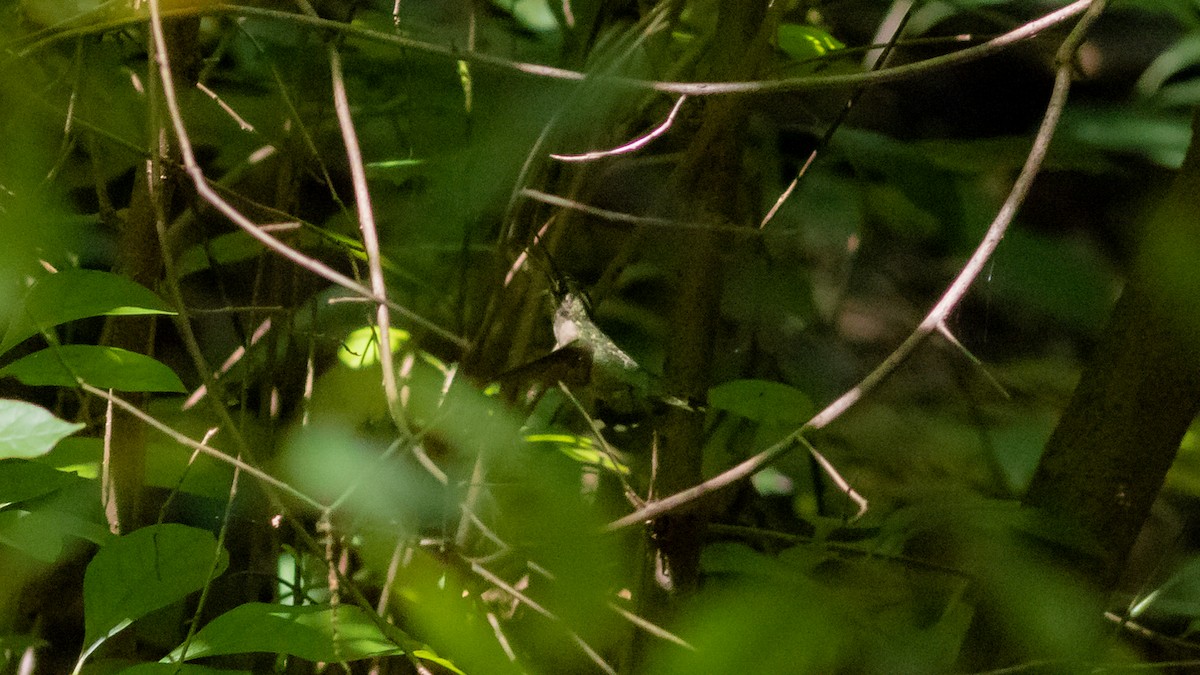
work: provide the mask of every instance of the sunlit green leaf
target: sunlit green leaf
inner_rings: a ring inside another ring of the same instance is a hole
[[[50,451],[59,441],[85,427],[83,423],[70,423],[56,417],[44,408],[21,401],[0,399],[0,458],[24,458],[40,456]]]
[[[823,56],[832,51],[842,49],[846,46],[827,32],[817,27],[790,23],[782,23],[778,29],[778,42],[779,48],[795,61],[803,61]]]
[[[379,362],[379,346],[381,342],[378,327],[374,326],[366,326],[354,330],[342,343],[338,351],[338,357],[340,361],[349,367],[359,369],[374,365]],[[393,354],[410,339],[411,335],[408,331],[392,327],[390,331],[390,350]]]
[[[1131,608],[1129,616],[1136,618],[1142,614],[1163,615],[1174,617],[1186,617],[1193,620],[1200,619],[1200,557],[1193,557],[1178,567],[1166,582],[1149,593]]]
[[[550,444],[568,457],[578,462],[599,467],[611,472],[627,476],[630,472],[629,467],[618,458],[600,448],[588,437],[566,434],[556,434],[548,433],[526,435],[525,440],[532,443],[545,443]]]
[[[40,463],[17,459],[0,459],[0,504],[21,502],[53,492],[80,480],[77,476],[51,468]]]
[[[402,186],[421,175],[421,171],[425,166],[425,160],[417,159],[398,159],[366,163],[364,166],[368,179],[386,180],[397,186]]]
[[[558,29],[558,21],[550,8],[547,0],[492,0],[493,5],[511,14],[523,28],[535,32],[544,32]]]
[[[29,511],[18,509],[0,510],[0,542],[21,551],[38,560],[49,563],[58,561],[68,537],[86,540],[99,544],[105,543],[113,536],[103,526],[74,514],[50,510]]]
[[[7,351],[27,338],[66,322],[89,317],[106,315],[117,316],[148,314],[174,314],[172,310],[152,292],[125,277],[107,272],[77,269],[68,269],[42,278],[29,289],[0,346],[0,353]]]
[[[186,390],[178,377],[169,367],[150,357],[114,347],[91,345],[66,345],[43,350],[26,356],[0,370],[0,376],[14,377],[26,385],[37,386],[76,386],[78,377],[84,382],[100,388],[127,391],[152,391],[181,393]]]
[[[91,479],[99,477],[100,473],[100,467],[103,457],[103,439],[98,437],[86,437],[74,436],[63,439],[48,453],[38,458],[38,463],[68,474],[72,473],[82,478]]]
[[[335,622],[329,605],[292,606],[260,603],[245,603],[218,617],[197,632],[187,651],[187,659],[229,654],[252,653],[287,654],[311,661],[330,662],[350,661],[379,656],[404,654],[402,647],[382,632],[376,622],[357,606],[339,605]],[[176,649],[163,662],[177,661],[181,655],[181,649]]]

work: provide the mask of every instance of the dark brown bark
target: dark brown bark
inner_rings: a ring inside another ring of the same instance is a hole
[[[743,168],[745,126],[748,110],[744,98],[721,97],[699,102],[689,118],[694,129],[691,142],[672,178],[672,189],[681,201],[680,216],[694,221],[753,227],[755,215]],[[669,330],[671,336],[663,369],[668,392],[683,399],[702,400],[711,383],[714,336],[719,329],[722,282],[722,252],[728,248],[728,232],[701,230],[689,235],[687,243],[679,248],[687,256],[679,262],[675,302]],[[705,516],[702,508],[664,516],[653,524],[654,581],[643,579],[646,609],[670,607],[671,603],[664,595],[686,595],[697,587]],[[770,48],[773,20],[766,2],[740,2],[721,5],[710,66],[701,76],[713,80],[753,80]],[[702,482],[703,414],[673,407],[659,426],[660,438],[658,471],[654,485],[655,496],[670,495]]]
[[[159,244],[158,225],[170,213],[177,176],[176,166],[178,154],[170,135],[170,121],[164,114],[158,119],[150,119],[151,150],[158,158],[154,164],[158,175],[153,175],[143,167],[136,176],[129,204],[121,221],[114,271],[152,290],[156,289],[163,275],[163,253]],[[143,423],[127,413],[115,409],[113,416],[110,447],[104,491],[106,512],[110,527],[123,534],[150,522],[143,496],[145,483],[145,443]],[[196,43],[199,27],[199,19],[183,19],[164,23],[172,70],[178,87],[194,80],[198,63]],[[157,324],[153,316],[130,317],[109,317],[104,330],[104,344],[152,356]],[[145,407],[147,396],[130,393],[129,400],[140,407]],[[157,83],[159,75],[152,60],[148,80]]]

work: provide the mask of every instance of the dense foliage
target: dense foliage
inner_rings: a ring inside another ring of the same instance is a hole
[[[1200,488],[1200,450],[1193,435],[1163,437],[1179,455],[1137,547],[1106,540],[1069,507],[1020,502],[1087,358],[1114,333],[1105,321],[1127,275],[1190,297],[1197,235],[1186,211],[1150,219],[1185,157],[1196,92],[1200,6],[1184,0],[1124,2],[1099,15],[1099,0],[1062,7],[1039,2],[903,2],[429,0],[228,4],[206,0],[20,0],[0,5],[0,576],[0,669],[15,673],[508,673],[927,673],[1012,667],[1054,670],[1200,663],[1189,637],[1199,612],[1197,559],[1187,538]],[[1106,479],[1083,468],[1043,489],[1050,495]],[[1167,306],[1188,333],[1200,309],[1189,300]],[[1152,356],[1175,329],[1129,338]],[[1200,403],[1176,386],[1183,416]]]

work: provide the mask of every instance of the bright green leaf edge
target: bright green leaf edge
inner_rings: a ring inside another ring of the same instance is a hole
[[[112,273],[92,270],[70,269],[43,277],[31,286],[17,311],[13,312],[14,319],[0,344],[1,354],[32,336],[61,324],[84,318],[107,315],[120,316],[152,314],[174,314],[170,307],[151,291],[129,279]]]
[[[65,345],[46,349],[26,356],[0,370],[0,376],[14,377],[28,386],[76,386],[78,379],[99,388],[126,391],[183,393],[187,390],[176,374],[167,366],[151,357],[114,347],[91,345]]]

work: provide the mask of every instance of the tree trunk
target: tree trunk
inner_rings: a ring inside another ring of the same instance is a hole
[[[1200,254],[1200,149],[1194,137],[1183,165],[1167,195],[1150,220],[1137,265],[1102,338],[1046,448],[1023,502],[1025,506],[1038,508],[1081,529],[1098,544],[1099,557],[1084,564],[1083,571],[1107,591],[1115,583],[1173,461],[1183,435],[1200,410],[1200,339],[1196,339],[1200,301],[1193,276]],[[1200,124],[1200,112],[1193,121],[1193,132]]]

